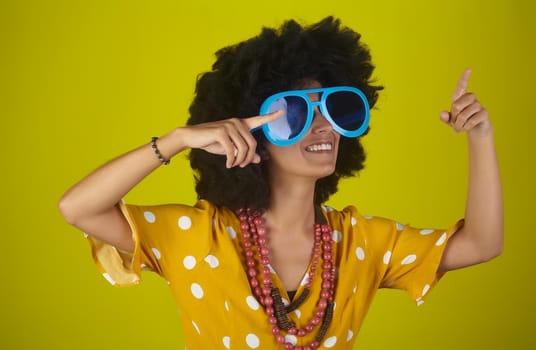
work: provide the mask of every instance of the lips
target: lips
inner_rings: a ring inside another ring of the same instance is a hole
[[[310,145],[305,148],[307,152],[321,152],[332,151],[332,143],[328,142],[324,142],[322,143],[317,143]]]

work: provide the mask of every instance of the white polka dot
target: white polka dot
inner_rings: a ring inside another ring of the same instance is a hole
[[[284,305],[286,306],[290,304],[289,302],[290,301],[283,297],[281,298]]]
[[[225,309],[228,311],[229,311],[229,306],[227,301],[225,301],[224,304]]]
[[[334,336],[327,338],[324,342],[323,346],[327,348],[331,348],[336,344],[337,340],[337,337],[335,336]]]
[[[297,310],[296,308],[295,313],[299,319],[300,317],[301,319],[301,312],[298,308]]]
[[[102,274],[103,276],[110,284],[115,285],[116,283],[116,282],[108,273],[104,273]]]
[[[253,349],[254,349],[258,348],[260,344],[260,340],[259,339],[255,334],[249,333],[246,337],[246,342],[249,347]]]
[[[229,235],[229,236],[231,239],[235,239],[237,235],[236,232],[233,227],[229,226],[227,227],[227,231]]]
[[[360,259],[361,261],[365,259],[365,253],[363,249],[364,248],[358,247],[356,250],[356,255],[359,261]]]
[[[425,302],[420,298],[422,297],[420,297],[416,299],[416,303],[418,307],[419,306],[423,304]]]
[[[388,281],[385,285],[385,287],[389,288],[390,287],[394,285],[396,281],[394,280],[390,280],[392,281]]]
[[[150,223],[154,223],[156,220],[155,214],[153,212],[149,211],[145,211],[143,215],[144,215],[145,220]]]
[[[347,339],[347,342],[351,340],[353,338],[353,334],[354,334],[352,330],[348,330],[347,336],[346,341]]]
[[[188,230],[192,226],[192,222],[190,217],[186,216],[181,216],[178,220],[178,225],[180,229],[184,230]]]
[[[335,302],[333,302],[333,310],[335,310],[337,306],[337,303]]]
[[[157,260],[158,258],[158,261],[161,257],[161,254],[159,250],[155,248],[153,248],[151,249],[153,253]]]
[[[427,284],[423,287],[422,294],[423,296],[427,294],[430,289],[430,285],[428,284]]]
[[[412,254],[407,256],[402,260],[401,264],[403,265],[407,265],[413,263],[416,259],[417,258],[415,254]]]
[[[192,283],[191,288],[191,292],[195,298],[199,299],[203,298],[204,293],[202,288],[199,284],[195,283]]]
[[[388,251],[384,254],[383,259],[383,263],[387,265],[389,264],[391,258],[392,252],[390,251]]]
[[[434,232],[434,230],[432,229],[422,229],[421,231],[420,229],[420,234],[423,235],[428,235]]]
[[[357,289],[357,285],[355,285],[352,291],[354,295],[356,293]]]
[[[276,274],[276,273],[272,266],[269,264],[268,267],[270,271],[272,274]]]
[[[194,268],[196,264],[196,260],[195,257],[191,256],[186,256],[183,260],[183,264],[186,269],[190,270]]]
[[[226,336],[225,335],[222,339],[222,341],[226,349],[230,349],[230,337]]]
[[[285,341],[292,344],[292,345],[296,345],[297,343],[297,337],[293,335],[288,334],[288,335],[285,336]]]
[[[309,273],[306,273],[303,278],[301,282],[300,283],[301,286],[305,286],[306,285],[309,278]]]
[[[400,231],[404,230],[405,226],[405,225],[402,224],[397,222],[396,224],[396,228],[399,232]]]
[[[219,266],[219,260],[213,255],[209,255],[205,257],[204,261],[209,264],[209,265],[211,268],[215,268]]]
[[[357,219],[353,217],[351,217],[351,225],[353,226],[357,224]]]
[[[260,306],[258,302],[254,297],[250,295],[246,298],[246,302],[251,309],[254,310],[258,310]]]
[[[192,323],[193,326],[196,330],[199,335],[201,333],[198,326],[197,325],[193,320]]]
[[[447,237],[447,233],[445,231],[437,241],[435,244],[437,246],[441,246],[445,241]]]
[[[368,220],[373,219],[373,216],[368,215],[366,216],[363,217]]]
[[[323,209],[327,212],[332,212],[334,209],[331,207],[323,205],[323,207],[322,205]]]
[[[334,230],[333,229],[332,236],[333,241],[337,243],[341,241],[342,237],[342,233],[340,231]]]

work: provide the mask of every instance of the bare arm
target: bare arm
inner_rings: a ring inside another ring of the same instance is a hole
[[[493,128],[489,120],[488,113],[481,105],[474,94],[466,92],[470,71],[466,70],[459,82],[453,97],[453,104],[450,112],[442,112],[441,119],[454,128],[456,132],[466,131],[467,135],[469,152],[469,175],[468,190],[464,226],[449,240],[439,268],[439,273],[487,261],[497,256],[502,252],[503,244],[503,208],[502,191],[493,135]]]
[[[121,199],[135,186],[153,171],[161,165],[149,143],[123,155],[105,164],[87,176],[68,190],[59,201],[59,208],[66,221],[87,233],[124,251],[131,252],[135,249],[131,229],[117,206]],[[227,167],[240,166],[245,166],[250,163],[258,163],[260,159],[259,155],[255,153],[256,143],[249,130],[278,118],[284,114],[276,112],[270,115],[253,117],[245,119],[231,119],[175,129],[161,138],[157,142],[158,149],[165,158],[169,159],[188,148],[199,148],[215,154],[225,155],[227,159]]]

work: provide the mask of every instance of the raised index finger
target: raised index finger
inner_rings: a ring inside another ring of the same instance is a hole
[[[280,110],[264,115],[251,117],[244,119],[250,131],[251,130],[252,130],[260,127],[265,124],[269,123],[284,116],[284,110]]]
[[[469,76],[470,78],[471,71],[468,67],[467,69],[465,69],[461,77],[458,82],[452,98],[453,101],[457,100],[459,97],[466,93],[468,84]]]

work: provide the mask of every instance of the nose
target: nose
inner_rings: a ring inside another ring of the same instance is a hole
[[[319,108],[315,108],[313,120],[311,127],[312,132],[315,133],[329,132],[333,130],[332,126],[330,123],[322,114],[318,109]]]

